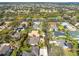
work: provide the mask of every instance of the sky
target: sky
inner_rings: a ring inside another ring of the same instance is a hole
[[[79,0],[0,0],[0,2],[79,2]]]

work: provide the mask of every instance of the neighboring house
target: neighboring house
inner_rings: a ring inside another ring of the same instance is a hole
[[[12,37],[16,39],[17,40],[21,38],[19,37],[21,37],[19,32],[14,32],[16,33],[12,33],[11,36]]]
[[[11,21],[5,21],[5,24],[8,25],[13,22]]]
[[[22,22],[21,25],[22,27],[27,28],[28,26],[28,22]]]
[[[79,29],[79,22],[74,25]]]
[[[35,37],[30,37],[29,44],[34,45],[38,45],[39,39],[39,37],[37,37],[33,36]]]
[[[40,29],[40,21],[35,21],[37,22],[33,22],[33,29],[38,29],[36,30]]]
[[[48,56],[47,49],[47,47],[42,47],[44,48],[40,48],[40,50],[39,55],[42,56]]]
[[[59,37],[65,37],[65,32],[60,31],[62,32],[54,32],[54,36]]]
[[[4,26],[0,26],[0,31],[1,31],[6,28]]]
[[[59,21],[57,17],[51,17],[47,19],[52,19],[49,21],[54,22],[58,22]]]
[[[63,48],[70,48],[71,49],[73,47],[71,43],[69,43],[64,40],[57,40],[53,41],[49,41],[50,44],[54,44],[53,43],[57,46],[59,46]]]
[[[67,22],[62,22],[61,25],[66,27],[69,31],[76,31],[78,29],[76,27],[72,25]]]
[[[3,25],[1,26],[0,27],[0,31],[2,31],[2,30],[7,28],[7,25]]]
[[[8,26],[7,22],[0,22],[0,29],[6,29]],[[2,23],[4,24],[1,24]]]
[[[9,56],[12,51],[12,49],[10,45],[8,44],[2,44],[0,47],[0,55],[3,56]]]
[[[50,26],[50,30],[58,31],[57,24],[57,22],[48,22],[48,23]]]
[[[79,23],[76,23],[75,26],[79,26]]]
[[[38,31],[33,31],[27,35],[29,35],[29,44],[32,45],[38,45],[38,43],[40,39]]]
[[[70,24],[66,22],[62,22],[61,25],[66,26],[68,26]]]
[[[69,32],[71,37],[74,39],[75,39],[79,40],[79,31],[72,31],[70,32]]]
[[[79,40],[79,31],[70,31],[69,33],[72,38],[75,39]],[[54,32],[54,36],[57,37],[65,37],[65,32]]]
[[[48,55],[47,46],[45,46],[45,41],[44,37],[41,37],[40,39],[40,43],[38,43],[43,45],[41,47],[40,45],[39,55],[42,56],[47,56]]]
[[[22,52],[21,56],[38,56],[39,54],[39,47],[37,46],[32,46],[31,52],[25,52],[27,51]]]
[[[37,46],[32,46],[32,54],[33,52],[35,56],[38,56],[39,54],[39,47]]]

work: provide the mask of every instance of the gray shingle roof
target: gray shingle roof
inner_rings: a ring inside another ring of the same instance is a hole
[[[0,56],[1,54],[5,55],[9,52],[11,52],[11,50],[12,50],[10,46],[6,46],[2,47],[2,49],[0,51]]]
[[[29,41],[29,44],[34,44],[34,45],[38,44],[39,40],[39,37],[31,37]]]
[[[37,46],[32,46],[32,53],[34,53],[37,57],[39,54],[39,47]]]

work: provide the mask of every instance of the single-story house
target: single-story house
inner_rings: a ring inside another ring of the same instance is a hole
[[[8,44],[2,44],[0,47],[0,55],[3,56],[9,56],[12,51],[12,49],[10,45]]]
[[[76,27],[71,24],[70,24],[67,22],[62,22],[61,25],[65,27],[69,30],[72,31],[76,31],[78,29]]]
[[[71,37],[74,39],[75,39],[79,40],[79,31],[71,31],[69,32]]]
[[[40,22],[38,21],[34,22],[33,23],[33,29],[38,29],[36,30],[40,29]]]
[[[38,45],[38,43],[40,39],[41,38],[37,37],[33,36],[35,37],[30,37],[29,40],[29,44],[32,45]]]
[[[32,45],[38,45],[38,43],[40,39],[40,37],[38,36],[40,36],[38,32],[39,31],[33,31],[27,35],[29,35],[29,44]]]
[[[57,22],[48,22],[48,23],[50,26],[50,30],[58,31],[57,24]]]
[[[65,32],[60,31],[62,32],[55,31],[57,32],[54,32],[54,36],[59,37],[65,37]]]
[[[54,44],[53,43],[57,46],[59,46],[63,48],[70,48],[71,49],[73,47],[71,43],[69,43],[64,40],[57,40],[53,41],[49,41],[50,44]]]
[[[44,48],[40,48],[40,50],[39,55],[42,56],[48,56],[47,47],[42,47]]]
[[[11,34],[11,37],[17,39],[17,40],[20,39],[21,36],[19,32],[15,32]]]

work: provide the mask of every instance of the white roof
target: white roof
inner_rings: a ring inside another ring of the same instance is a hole
[[[47,56],[48,55],[47,52],[47,47],[43,47],[45,48],[40,48],[40,56]]]
[[[75,26],[78,26],[79,24],[79,23],[76,23]]]
[[[70,24],[66,22],[62,22],[62,24],[60,25],[67,26]]]

